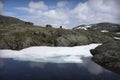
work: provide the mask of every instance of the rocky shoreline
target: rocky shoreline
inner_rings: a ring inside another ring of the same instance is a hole
[[[92,50],[91,49],[91,53],[93,56],[92,60],[98,64],[102,66],[103,66],[103,67],[118,73],[120,74],[120,42],[119,41],[115,41],[115,42],[103,44],[104,45],[99,46],[96,48]]]

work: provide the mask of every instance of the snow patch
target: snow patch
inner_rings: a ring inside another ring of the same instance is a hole
[[[85,27],[80,27],[76,29],[80,29],[87,30],[87,28]]]
[[[111,26],[114,27],[118,27],[116,26]]]
[[[120,34],[120,32],[115,33],[118,34]]]
[[[105,30],[101,30],[101,32],[110,32],[106,30]]]
[[[120,40],[120,38],[118,37],[114,37],[114,39]]]
[[[82,63],[82,61],[81,57],[84,57],[82,56],[87,57],[92,56],[90,52],[91,49],[93,49],[98,46],[102,44],[91,44],[89,45],[80,46],[70,47],[49,47],[45,46],[33,47],[27,48],[19,51],[9,50],[0,50],[0,58],[11,58],[15,60],[26,61],[42,62],[60,63]]]
[[[84,27],[89,28],[93,25],[87,25]]]
[[[90,26],[91,28],[91,25],[87,25],[85,26],[81,26],[76,28],[76,30],[79,29],[87,30]]]

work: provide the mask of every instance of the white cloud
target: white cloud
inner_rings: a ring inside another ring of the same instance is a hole
[[[67,28],[71,28],[78,25],[83,24],[88,24],[102,22],[107,22],[118,23],[120,22],[120,18],[118,18],[119,12],[120,14],[119,7],[116,5],[120,5],[119,4],[115,2],[120,0],[89,0],[83,3],[81,3],[81,2],[72,9],[69,9],[65,8],[67,3],[68,5],[69,3],[65,1],[61,1],[57,3],[55,8],[51,9],[51,6],[46,5],[43,1],[35,2],[31,1],[28,5],[28,7],[22,7],[16,8],[22,10],[29,12],[32,16],[29,16],[30,20],[34,22],[35,24],[40,25],[52,24],[52,25],[60,27],[59,26],[61,25]]]
[[[1,0],[0,2],[0,13],[1,15],[3,8],[3,4]]]
[[[80,22],[87,23],[91,23],[102,22],[106,21],[104,22],[119,22],[117,21],[116,20],[117,15],[115,14],[118,14],[118,10],[117,10],[115,5],[116,5],[114,0],[96,0],[98,1],[94,0],[90,0],[84,3],[80,3],[75,7],[76,8],[72,10],[74,11],[72,11],[75,16],[77,17]]]
[[[30,1],[29,6],[29,8],[33,9],[37,9],[46,10],[48,8],[44,3],[43,1],[36,2]]]
[[[26,19],[30,18],[28,19],[34,22],[34,23],[38,25],[42,25],[51,24],[56,27],[57,25],[58,27],[62,25],[65,26],[67,24],[69,24],[69,17],[67,13],[66,15],[67,11],[68,10],[60,8],[52,9],[47,9],[48,7],[43,1],[35,2],[34,3],[33,1],[29,3],[28,6],[29,7],[19,7],[16,9],[23,10],[28,12],[33,16],[30,16]],[[41,5],[40,4],[42,4],[42,8]],[[33,6],[35,7],[32,7]]]
[[[57,3],[57,7],[63,7],[67,5],[69,3],[66,1],[60,1]]]
[[[45,4],[43,1],[36,2],[30,1],[28,5],[28,7],[17,7],[16,9],[27,11],[30,13],[34,14],[38,14],[42,12],[40,11],[44,11],[48,9],[48,6],[46,5]]]
[[[65,15],[65,11],[59,10],[60,9],[56,10],[50,10],[43,13],[43,15],[49,18],[51,18],[61,20],[67,20],[68,18],[66,14]]]

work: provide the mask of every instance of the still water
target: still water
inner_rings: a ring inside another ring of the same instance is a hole
[[[101,67],[95,63],[88,57],[82,57],[83,63],[47,63],[37,62],[23,61],[19,61],[11,59],[7,59],[1,58],[0,61],[0,80],[120,80],[120,75],[105,69]]]

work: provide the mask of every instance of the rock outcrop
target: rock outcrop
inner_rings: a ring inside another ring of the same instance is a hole
[[[93,62],[94,61],[104,67],[111,70],[120,74],[120,41],[115,41],[115,42],[103,44],[104,45],[99,46],[96,48],[92,50],[91,51],[91,52],[93,56],[92,60],[93,58]]]

